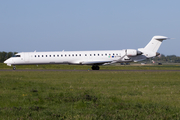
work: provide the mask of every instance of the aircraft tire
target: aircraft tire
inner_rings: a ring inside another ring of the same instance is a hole
[[[13,67],[13,70],[16,70],[16,67]]]
[[[101,68],[97,65],[93,65],[91,68],[93,69],[91,70],[99,70]]]

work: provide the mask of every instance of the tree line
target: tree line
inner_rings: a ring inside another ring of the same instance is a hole
[[[16,52],[6,52],[2,51],[4,52],[0,52],[0,62],[2,63],[9,58],[14,56],[14,55],[18,53]]]
[[[168,63],[180,63],[180,57],[179,57],[175,55],[168,55],[166,56],[162,54],[158,57],[153,58],[154,61],[156,61]]]
[[[156,57],[145,60],[144,61],[144,62],[149,63],[180,63],[180,57],[179,57],[175,55],[170,55],[164,56],[166,55],[162,54]]]
[[[148,62],[152,62],[155,61],[156,62],[171,63],[180,63],[180,57],[179,57],[175,55],[169,55],[165,56],[164,54],[159,55],[161,56],[155,57],[144,61]],[[18,53],[16,52],[6,52],[2,51],[4,52],[0,52],[0,62],[2,63],[7,59],[14,56],[14,55]]]

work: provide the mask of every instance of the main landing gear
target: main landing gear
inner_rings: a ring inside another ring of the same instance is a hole
[[[91,68],[93,69],[91,70],[99,70],[101,68],[97,65],[93,65]]]

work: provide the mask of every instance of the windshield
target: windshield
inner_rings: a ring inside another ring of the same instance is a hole
[[[12,57],[21,57],[21,55],[15,55]]]

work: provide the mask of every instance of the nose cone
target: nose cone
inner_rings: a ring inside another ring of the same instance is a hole
[[[7,64],[7,60],[5,60],[4,63]]]
[[[8,59],[3,62],[9,66],[11,66],[12,63],[10,61],[12,60]]]

